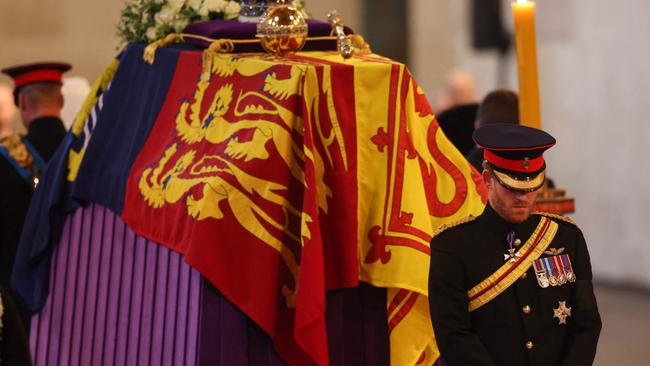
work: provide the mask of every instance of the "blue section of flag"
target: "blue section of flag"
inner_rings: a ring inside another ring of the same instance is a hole
[[[161,108],[175,72],[179,51],[173,48],[158,49],[154,65],[147,64],[142,58],[145,44],[132,44],[120,55],[120,64],[109,87],[101,97],[88,118],[84,132],[78,137],[69,132],[50,162],[34,195],[24,226],[13,272],[12,285],[26,307],[35,312],[41,308],[47,297],[51,251],[60,237],[65,215],[88,202],[100,203],[119,215],[123,207],[127,180],[131,167],[147,138]],[[79,151],[85,145],[86,151],[75,181],[71,183],[67,182],[69,149]]]
[[[93,138],[89,143],[79,171],[74,194],[76,198],[99,203],[111,209],[118,215],[122,213],[127,180],[131,167],[145,142],[162,106],[174,73],[179,52],[173,49],[157,49],[155,62],[152,66],[142,60],[143,45],[132,45],[123,56],[109,92],[104,97],[105,106],[98,117]]]
[[[111,84],[109,83],[106,88],[106,90],[101,90],[101,88],[96,92],[97,102],[93,107],[87,117],[84,123],[84,127],[82,131],[80,136],[74,140],[71,146],[71,149],[78,153],[87,147],[94,131],[97,121],[98,117],[101,113],[103,106],[104,94],[107,94]]]

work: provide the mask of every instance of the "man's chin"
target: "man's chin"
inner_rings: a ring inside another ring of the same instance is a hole
[[[530,209],[526,207],[525,208],[519,207],[518,207],[511,209],[510,220],[513,223],[521,223],[527,220],[531,213]]]

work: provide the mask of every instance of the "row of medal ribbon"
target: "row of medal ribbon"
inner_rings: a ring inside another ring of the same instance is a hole
[[[569,256],[566,254],[561,255],[551,256],[537,259],[533,264],[537,280],[540,287],[545,288],[549,286],[560,286],[565,284],[568,282],[572,283],[576,281],[576,276],[573,270]]]

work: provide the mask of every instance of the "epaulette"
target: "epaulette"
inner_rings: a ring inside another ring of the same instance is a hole
[[[446,230],[472,221],[476,218],[475,217],[471,215],[464,217],[455,221],[448,223],[442,225],[437,228],[432,237],[434,237]]]
[[[575,226],[578,227],[578,225],[571,219],[565,216],[560,215],[546,212],[533,212],[533,214],[544,216],[557,219],[566,222]]]

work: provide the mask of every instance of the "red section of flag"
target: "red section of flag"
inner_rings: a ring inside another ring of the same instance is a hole
[[[201,53],[183,52],[180,56],[169,92],[152,131],[133,166],[128,181],[122,219],[137,233],[185,255],[185,261],[198,270],[217,288],[271,336],[278,352],[287,363],[295,365],[328,364],[325,316],[325,290],[332,288],[357,286],[359,277],[356,247],[357,222],[356,141],[354,118],[354,91],[349,85],[354,76],[353,66],[340,65],[329,81],[323,65],[309,65],[316,68],[317,83],[305,85],[305,78],[296,79],[291,65],[274,63],[256,58],[244,61],[256,63],[241,73],[237,69],[238,58],[222,59],[223,67],[211,74],[209,83],[201,83]],[[281,81],[299,80],[299,88],[288,94],[277,93],[267,86],[269,78]],[[302,88],[319,88],[317,104],[307,103]],[[329,139],[336,127],[341,131],[340,138]],[[331,82],[332,88],[326,91],[324,81]],[[316,160],[326,168],[319,169]]]

